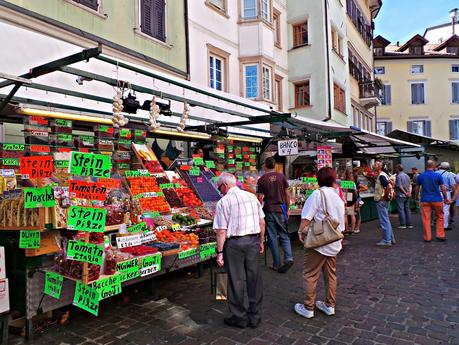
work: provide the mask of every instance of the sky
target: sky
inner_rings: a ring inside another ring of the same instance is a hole
[[[449,11],[456,7],[459,8],[459,0],[383,0],[383,5],[375,21],[375,32],[374,37],[381,35],[390,41],[394,44],[398,41],[403,44],[416,34],[422,35],[427,27],[450,22]]]

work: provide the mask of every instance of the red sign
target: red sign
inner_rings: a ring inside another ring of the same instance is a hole
[[[120,188],[121,186],[121,180],[117,179],[105,178],[98,178],[98,182],[105,186],[108,189],[113,189]]]
[[[89,153],[89,149],[87,148],[79,148],[79,152],[82,152]]]
[[[36,124],[43,125],[48,125],[48,119],[40,116],[31,116],[31,122],[35,122]]]
[[[69,180],[69,193],[71,197],[84,198],[84,199],[105,201],[107,192],[107,188],[103,183],[97,182],[89,182],[77,180]]]
[[[30,147],[30,151],[33,152],[46,152],[46,153],[50,152],[50,148],[49,146],[41,145],[31,145]]]
[[[58,152],[71,152],[71,148],[67,148],[62,147],[58,148]]]
[[[53,160],[52,156],[30,156],[28,157],[20,157],[20,172],[23,178],[39,178],[52,177],[53,171]]]
[[[180,170],[187,171],[189,171],[191,168],[191,166],[187,165],[181,165],[180,168]]]

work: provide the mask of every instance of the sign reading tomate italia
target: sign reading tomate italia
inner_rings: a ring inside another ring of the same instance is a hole
[[[41,188],[23,188],[24,200],[24,208],[52,207],[56,206],[55,205],[54,190],[50,187],[45,187]]]
[[[44,293],[58,299],[60,298],[63,281],[63,276],[53,272],[46,272],[45,281]]]
[[[67,229],[72,230],[84,231],[91,232],[103,232],[105,228],[106,213],[106,209],[96,208],[88,208],[75,206],[71,206],[68,212],[68,216]]]
[[[69,189],[70,197],[84,198],[84,199],[105,201],[107,192],[107,189],[104,183],[98,182],[89,182],[77,180],[69,180]]]
[[[20,157],[20,172],[23,178],[27,179],[36,178],[47,178],[52,176],[53,172],[53,156],[29,156],[27,157]]]
[[[78,261],[87,262],[91,264],[102,265],[103,261],[103,256],[104,250],[102,246],[94,245],[96,244],[87,243],[79,241],[70,240],[68,243],[67,252],[67,258]]]
[[[71,156],[70,173],[74,175],[86,176],[99,177],[110,178],[110,171],[112,167],[110,156],[101,154],[84,153],[72,151]]]

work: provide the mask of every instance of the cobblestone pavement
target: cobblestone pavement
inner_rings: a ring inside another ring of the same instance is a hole
[[[347,238],[348,243],[338,258],[338,292],[336,316],[328,317],[317,311],[315,318],[307,320],[293,313],[293,304],[303,299],[301,249],[298,240],[293,241],[295,264],[287,274],[277,274],[263,266],[264,292],[263,321],[257,329],[235,329],[224,326],[223,320],[226,310],[225,302],[216,301],[210,293],[210,276],[207,268],[203,277],[197,279],[195,271],[182,270],[160,280],[158,287],[158,298],[154,299],[144,291],[125,290],[124,296],[101,302],[99,319],[72,307],[69,325],[50,328],[36,337],[29,344],[179,344],[183,345],[202,344],[297,344],[326,344],[330,345],[347,344],[426,344],[459,344],[459,227],[447,233],[449,240],[445,243],[437,242],[423,243],[421,228],[419,224],[413,229],[404,230],[394,229],[398,244],[390,248],[379,248],[375,246],[381,235],[375,222],[364,224],[361,233]],[[24,342],[21,338],[11,337],[10,344],[20,344]],[[317,297],[323,297],[322,284]],[[392,218],[392,223],[396,224],[396,218]]]

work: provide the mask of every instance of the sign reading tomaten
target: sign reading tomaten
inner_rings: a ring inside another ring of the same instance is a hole
[[[52,177],[53,171],[53,156],[29,156],[27,157],[20,157],[20,172],[24,179],[34,178],[47,178]]]
[[[102,265],[103,261],[103,255],[104,251],[103,247],[95,244],[87,243],[79,241],[70,240],[68,243],[67,252],[67,258],[78,261],[86,262],[98,265]]]
[[[110,171],[112,167],[111,160],[110,156],[101,154],[84,153],[72,151],[71,156],[70,173],[74,175],[86,176],[99,177],[110,178]]]
[[[70,197],[84,198],[84,199],[105,201],[107,192],[107,189],[103,183],[97,182],[89,182],[77,180],[69,180],[69,189]]]

